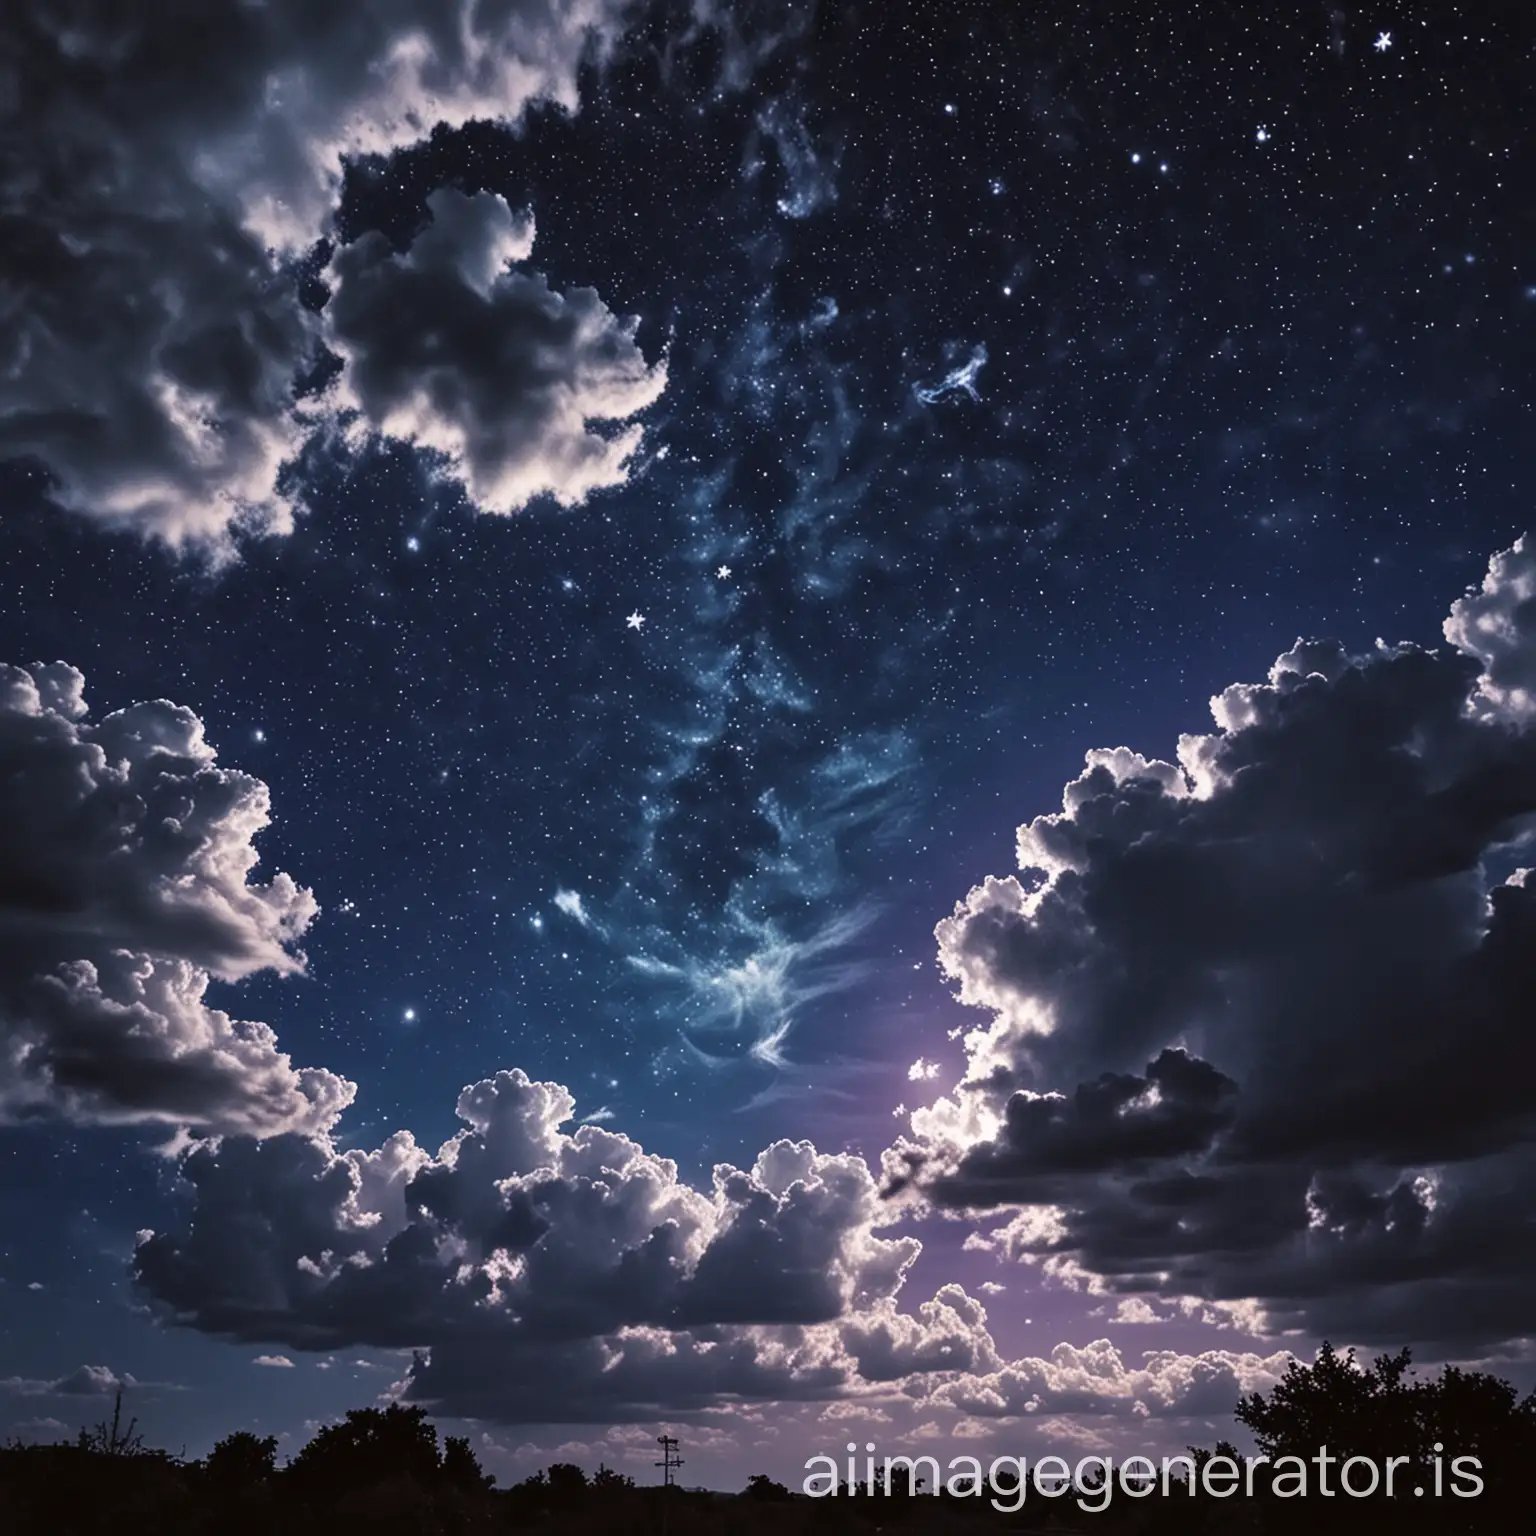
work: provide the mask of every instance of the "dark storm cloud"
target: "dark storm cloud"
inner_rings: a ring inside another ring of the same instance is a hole
[[[599,433],[589,423],[624,421],[655,402],[667,384],[664,365],[649,366],[633,338],[638,321],[616,319],[589,287],[557,295],[541,274],[512,269],[508,263],[527,259],[534,240],[532,219],[514,215],[500,196],[440,190],[427,199],[433,222],[399,255],[380,234],[370,233],[338,252],[329,270],[334,290],[327,311],[327,340],[347,365],[338,386],[339,404],[356,409],[380,432],[444,454],[476,503],[485,511],[512,512],[542,493],[570,506],[597,489],[622,483],[643,431],[638,424]]]
[[[0,302],[6,337],[0,374],[0,457],[34,456],[49,469],[62,503],[105,522],[222,552],[236,527],[286,531],[296,503],[278,475],[314,423],[295,414],[292,387],[319,339],[283,261],[326,234],[344,155],[385,153],[425,137],[436,123],[516,119],[535,98],[575,107],[577,63],[612,43],[631,9],[626,0],[506,0],[494,5],[414,0],[279,0],[256,7],[231,0],[183,0],[126,10],[105,0],[8,7],[0,26]]]
[[[268,789],[251,776],[218,767],[196,715],[167,701],[141,703],[89,723],[80,672],[59,662],[29,670],[0,665],[0,907],[0,1115],[59,1115],[85,1123],[161,1123],[258,1134],[327,1127],[351,1099],[354,1086],[329,1072],[294,1068],[265,1024],[235,1020],[203,1001],[210,977],[233,981],[263,970],[298,971],[304,958],[291,947],[318,910],[311,894],[281,872],[262,884],[249,879],[259,858],[251,840],[268,823]]]
[[[1217,732],[1181,738],[1176,766],[1120,749],[1092,753],[1056,813],[1019,828],[1020,877],[986,881],[938,929],[941,960],[965,1000],[994,1014],[969,1040],[970,1068],[954,1097],[914,1116],[914,1136],[889,1154],[894,1186],[916,1177],[934,1203],[962,1208],[1033,1207],[1000,1235],[1013,1252],[1112,1284],[1217,1300],[1259,1299],[1275,1323],[1367,1340],[1495,1343],[1536,1330],[1531,1141],[1536,1130],[1536,1053],[1531,1044],[1536,975],[1536,882],[1485,872],[1517,863],[1536,816],[1536,745],[1525,682],[1532,674],[1531,562],[1521,546],[1495,559],[1482,591],[1458,603],[1446,633],[1464,649],[1433,653],[1402,645],[1355,657],[1330,642],[1297,642],[1260,685],[1233,685],[1212,702]]]
[[[1108,1073],[1078,1086],[1071,1095],[1015,1093],[1007,1101],[1002,1125],[994,1138],[969,1148],[953,1172],[942,1179],[941,1196],[946,1203],[987,1205],[997,1198],[1046,1200],[1069,1196],[1079,1178],[1131,1165],[1205,1152],[1232,1121],[1237,1085],[1211,1066],[1177,1049],[1167,1049],[1147,1067],[1145,1074]]]

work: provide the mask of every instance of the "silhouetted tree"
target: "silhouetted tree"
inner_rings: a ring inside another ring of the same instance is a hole
[[[547,1483],[550,1496],[554,1501],[565,1503],[579,1499],[587,1490],[587,1477],[585,1471],[578,1465],[566,1463],[555,1463],[548,1468]]]
[[[440,1473],[443,1484],[469,1492],[481,1492],[494,1486],[495,1477],[484,1472],[467,1438],[459,1436],[445,1437]]]
[[[1240,1401],[1235,1415],[1253,1434],[1260,1453],[1273,1458],[1286,1455],[1312,1456],[1323,1445],[1343,1456],[1362,1455],[1378,1458],[1408,1453],[1414,1434],[1415,1407],[1407,1376],[1411,1355],[1407,1349],[1377,1358],[1370,1367],[1358,1366],[1353,1349],[1343,1357],[1325,1340],[1312,1366],[1294,1360],[1267,1397],[1256,1392]]]
[[[216,1487],[242,1489],[264,1482],[274,1476],[277,1441],[274,1436],[258,1437],[249,1431],[236,1431],[217,1442],[206,1459],[205,1468],[210,1483]]]
[[[786,1486],[774,1481],[764,1474],[751,1475],[741,1496],[760,1502],[781,1502],[791,1498],[790,1492]]]
[[[1394,1519],[1440,1520],[1442,1529],[1497,1530],[1526,1503],[1517,1481],[1536,1458],[1536,1392],[1521,1400],[1512,1385],[1490,1374],[1446,1366],[1436,1379],[1413,1379],[1409,1349],[1378,1358],[1367,1368],[1356,1364],[1353,1350],[1342,1357],[1326,1342],[1311,1366],[1295,1361],[1268,1395],[1255,1393],[1240,1401],[1235,1416],[1253,1432],[1260,1453],[1274,1458],[1292,1456],[1310,1460],[1323,1448],[1341,1461],[1353,1456],[1367,1456],[1384,1473],[1374,1500],[1386,1502],[1385,1469],[1390,1458],[1404,1459],[1392,1478]],[[1343,1523],[1363,1516],[1362,1501],[1349,1498],[1330,1510],[1322,1500],[1308,1500],[1308,1509]],[[1456,1492],[1473,1488],[1457,1467],[1476,1477],[1482,1487],[1464,1503]]]
[[[926,1479],[920,1476],[914,1476],[914,1469],[908,1465],[890,1467],[884,1478],[883,1490],[888,1496],[900,1498],[905,1497],[914,1497],[921,1493],[926,1485]]]
[[[81,1427],[77,1443],[79,1449],[93,1453],[114,1456],[129,1456],[143,1454],[143,1438],[137,1431],[137,1418],[130,1419],[125,1428],[121,1422],[122,1392],[120,1387],[115,1394],[113,1415],[110,1423],[103,1421],[92,1430]]]
[[[406,1479],[427,1487],[435,1482],[441,1467],[436,1432],[423,1407],[393,1404],[382,1410],[372,1407],[349,1411],[341,1423],[323,1427],[287,1466],[286,1474],[296,1487],[307,1493],[328,1494]]]

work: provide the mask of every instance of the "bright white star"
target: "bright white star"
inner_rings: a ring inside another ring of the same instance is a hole
[[[1392,45],[1392,34],[1387,31],[1383,31],[1378,35],[1374,45],[1376,51],[1384,52],[1390,49]]]
[[[253,731],[253,738],[255,742],[260,743],[265,742],[265,735],[264,730],[258,728]]]
[[[415,536],[407,537],[406,544],[407,550],[414,553],[419,551],[420,547],[419,541]]]
[[[732,572],[731,568],[727,565],[721,565],[716,572],[717,578],[723,581],[730,579]]]
[[[416,1019],[416,1012],[413,1008],[407,1007],[403,1012],[403,1018],[406,1023],[413,1023]]]
[[[1257,130],[1256,137],[1256,141],[1261,144],[1268,141],[1270,136],[1268,128],[1261,126]]]
[[[644,616],[637,611],[628,616],[625,621],[627,626],[632,630],[637,632],[641,630],[646,621]]]

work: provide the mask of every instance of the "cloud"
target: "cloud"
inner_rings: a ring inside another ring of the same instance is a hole
[[[680,1181],[675,1163],[647,1153],[627,1137],[591,1124],[563,1133],[575,1105],[565,1088],[512,1071],[465,1088],[456,1106],[464,1127],[432,1156],[402,1130],[373,1153],[336,1151],[327,1137],[290,1135],[259,1143],[241,1137],[197,1146],[185,1156],[181,1173],[198,1199],[198,1219],[188,1236],[147,1235],[136,1252],[138,1278],[182,1322],[248,1339],[280,1339],[301,1347],[420,1344],[455,1324],[530,1340],[593,1338],[627,1327],[689,1328],[728,1323],[801,1324],[828,1320],[894,1292],[918,1248],[914,1239],[881,1239],[871,1228],[883,1214],[874,1179],[862,1159],[819,1154],[809,1143],[775,1142],[747,1170],[721,1164],[707,1194]]]
[[[494,1338],[478,1343],[464,1336],[450,1336],[417,1357],[400,1387],[407,1398],[430,1404],[436,1413],[507,1423],[643,1423],[755,1399],[782,1403],[820,1401],[844,1391],[848,1371],[828,1330],[799,1329],[674,1331],[656,1328],[627,1328],[607,1337],[554,1344]]]
[[[119,1376],[107,1367],[83,1365],[75,1371],[53,1384],[52,1391],[60,1395],[109,1395],[135,1385],[132,1375]]]
[[[361,1345],[425,1350],[408,1377],[411,1394],[454,1404],[453,1412],[504,1418],[647,1414],[659,1403],[700,1406],[735,1396],[833,1396],[849,1371],[836,1326],[844,1317],[877,1309],[899,1289],[920,1244],[874,1230],[887,1213],[870,1169],[859,1157],[821,1154],[807,1142],[775,1142],[744,1169],[720,1164],[707,1192],[680,1181],[676,1165],[617,1133],[586,1123],[566,1133],[575,1105],[567,1089],[512,1071],[469,1086],[457,1101],[463,1128],[432,1155],[402,1130],[373,1152],[340,1151],[323,1134],[225,1138],[192,1146],[180,1164],[196,1213],[185,1233],[141,1233],[133,1265],[140,1285],[171,1321],[225,1336],[319,1350]]]
[[[1043,1204],[1068,1195],[1082,1177],[1140,1162],[1152,1162],[1205,1151],[1232,1122],[1237,1085],[1207,1063],[1171,1047],[1146,1067],[1145,1074],[1105,1073],[1065,1095],[1019,1089],[1008,1098],[998,1133],[969,1147],[957,1166],[933,1186],[945,1204],[987,1206],[1002,1198]]]
[[[239,1340],[272,1339],[306,1350],[368,1345],[418,1351],[397,1391],[447,1414],[504,1422],[624,1422],[749,1400],[821,1402],[895,1391],[969,1412],[1004,1374],[1057,1404],[1081,1397],[1077,1375],[999,1356],[981,1303],[953,1284],[908,1313],[896,1301],[919,1244],[878,1234],[883,1208],[872,1173],[859,1158],[821,1154],[807,1143],[775,1142],[746,1169],[719,1166],[707,1192],[680,1182],[676,1166],[621,1135],[585,1124],[566,1132],[575,1105],[565,1088],[510,1071],[465,1088],[457,1107],[464,1128],[431,1155],[402,1130],[374,1151],[337,1151],[326,1136],[229,1137],[188,1150],[181,1171],[197,1205],[183,1233],[142,1234],[133,1263],[138,1283],[166,1320]],[[1155,1411],[1181,1411],[1188,1395],[1134,1379]],[[1200,1378],[1200,1369],[1168,1354],[1154,1372]]]
[[[345,155],[384,154],[427,137],[434,124],[516,120],[535,99],[575,108],[578,64],[608,51],[632,9],[627,0],[513,0],[498,6],[422,0],[276,0],[260,6],[217,0],[197,6],[195,28],[179,6],[144,7],[126,19],[115,8],[44,0],[0,20],[6,62],[0,85],[6,152],[0,162],[0,213],[8,231],[0,267],[0,312],[6,320],[0,381],[0,457],[34,457],[48,468],[58,501],[101,522],[226,554],[235,530],[288,531],[296,506],[280,472],[314,424],[295,411],[294,380],[314,359],[319,324],[300,301],[288,260],[327,233]],[[590,328],[602,328],[596,303],[578,294],[566,302]]]
[[[509,514],[542,494],[570,507],[596,490],[622,483],[643,431],[637,423],[614,428],[657,400],[667,384],[665,364],[648,365],[634,338],[638,321],[616,319],[590,287],[559,295],[542,275],[509,266],[528,257],[534,240],[531,217],[514,215],[502,198],[487,192],[470,197],[445,188],[427,198],[434,221],[400,254],[380,234],[370,233],[337,252],[329,269],[334,291],[326,313],[328,343],[346,362],[335,396],[339,406],[359,410],[376,431],[443,454],[480,509]]]
[[[353,1085],[327,1071],[294,1068],[267,1025],[234,1019],[204,1001],[211,977],[232,982],[261,971],[299,972],[305,959],[293,946],[318,911],[313,896],[283,873],[256,884],[254,838],[269,822],[268,788],[247,774],[219,767],[194,713],[164,700],[137,704],[90,723],[78,670],[58,662],[29,670],[0,665],[0,842],[8,849],[0,880],[0,1117],[55,1115],[81,1123],[165,1124],[258,1134],[329,1126],[353,1096]]]
[[[941,963],[964,1001],[992,1015],[967,1037],[968,1069],[955,1093],[911,1114],[912,1134],[887,1155],[891,1192],[918,1184],[929,1202],[958,1209],[1020,1209],[1001,1246],[1069,1283],[1217,1303],[1282,1328],[1443,1349],[1515,1339],[1536,1330],[1532,1128],[1536,1123],[1536,1058],[1525,1023],[1536,970],[1536,887],[1520,872],[1501,880],[1536,826],[1536,740],[1522,691],[1536,640],[1529,623],[1530,565],[1521,545],[1494,560],[1481,592],[1459,603],[1446,632],[1460,648],[1430,653],[1405,644],[1354,657],[1332,642],[1298,641],[1261,684],[1234,684],[1212,701],[1216,732],[1181,737],[1175,764],[1124,749],[1090,752],[1060,811],[1018,829],[1019,876],[984,881],[937,928]]]
[[[1477,706],[1503,718],[1528,725],[1536,711],[1536,549],[1528,548],[1524,536],[1508,550],[1494,556],[1481,587],[1454,603],[1443,628],[1447,642],[1479,660],[1485,668],[1478,689]]]
[[[977,1418],[1003,1418],[1030,1415],[1057,1414],[1184,1417],[1229,1414],[1241,1395],[1268,1391],[1280,1380],[1293,1357],[1286,1351],[1267,1356],[1212,1350],[1193,1356],[1172,1351],[1147,1352],[1141,1367],[1128,1366],[1117,1347],[1101,1338],[1081,1348],[1058,1344],[1047,1358],[1032,1357],[1014,1361],[988,1374],[971,1374],[939,1385],[925,1400],[930,1405],[943,1404]]]
[[[18,1377],[0,1378],[0,1390],[23,1396],[95,1396],[108,1395],[140,1385],[131,1374],[119,1375],[106,1366],[82,1365],[63,1377],[51,1380],[35,1380]]]
[[[189,1147],[180,1163],[191,1218],[180,1231],[140,1233],[132,1267],[140,1290],[162,1321],[222,1337],[320,1351],[361,1346],[412,1351],[411,1365],[390,1392],[441,1414],[499,1423],[642,1423],[755,1402],[838,1404],[883,1423],[894,1404],[987,1419],[1051,1412],[1173,1417],[1229,1410],[1239,1393],[1273,1383],[1288,1356],[1158,1351],[1130,1367],[1106,1341],[1009,1362],[995,1347],[985,1306],[956,1283],[906,1312],[897,1300],[921,1245],[880,1231],[894,1214],[863,1160],[780,1140],[744,1168],[719,1165],[707,1191],[680,1181],[676,1165],[609,1129],[570,1124],[575,1105],[567,1089],[511,1070],[463,1089],[456,1108],[463,1127],[432,1155],[401,1130],[374,1150],[338,1150],[327,1135],[230,1136]],[[289,1355],[261,1355],[256,1364],[288,1365]]]
[[[68,1434],[68,1427],[62,1421],[52,1417],[41,1417],[17,1422],[10,1426],[11,1432],[24,1441],[33,1442],[51,1441]]]
[[[1121,1297],[1109,1321],[1119,1325],[1149,1325],[1162,1323],[1170,1320],[1159,1313],[1140,1296]]]
[[[164,1321],[233,1339],[278,1340],[297,1350],[366,1346],[413,1350],[412,1364],[391,1391],[445,1415],[505,1423],[635,1423],[754,1402],[847,1403],[879,1420],[881,1400],[989,1417],[1048,1411],[1182,1414],[1230,1409],[1238,1393],[1279,1373],[1281,1357],[1159,1352],[1132,1369],[1104,1342],[1009,1363],[997,1351],[984,1305],[954,1283],[906,1313],[896,1300],[920,1244],[876,1230],[889,1212],[864,1161],[781,1140],[743,1169],[720,1165],[707,1192],[679,1181],[677,1167],[619,1134],[585,1124],[565,1132],[575,1105],[566,1089],[511,1071],[465,1088],[457,1105],[463,1128],[432,1155],[401,1130],[374,1151],[337,1150],[326,1136],[227,1137],[188,1149],[180,1169],[195,1206],[182,1232],[141,1233],[133,1263],[137,1284]],[[290,1357],[262,1355],[256,1363],[287,1364]]]
[[[286,1369],[294,1369],[294,1362],[285,1355],[262,1354],[253,1358],[252,1364],[259,1367]]]
[[[936,1372],[983,1372],[1002,1368],[988,1328],[986,1308],[956,1283],[942,1286],[933,1299],[920,1305],[916,1315],[899,1312],[891,1300],[883,1300],[863,1314],[848,1318],[842,1329],[842,1341],[864,1381],[885,1383]]]

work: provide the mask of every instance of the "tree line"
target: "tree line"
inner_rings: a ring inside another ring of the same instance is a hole
[[[357,1529],[375,1536],[466,1536],[482,1532],[632,1533],[933,1531],[1104,1532],[1108,1536],[1196,1536],[1299,1531],[1505,1533],[1530,1527],[1531,1501],[1521,1480],[1536,1469],[1536,1392],[1524,1397],[1496,1375],[1448,1367],[1429,1379],[1414,1374],[1408,1350],[1363,1364],[1325,1344],[1312,1364],[1294,1363],[1270,1392],[1244,1396],[1234,1410],[1257,1448],[1245,1455],[1223,1440],[1214,1449],[1192,1448],[1178,1477],[1144,1497],[1106,1496],[1102,1481],[1087,1474],[1063,1496],[1009,1498],[1007,1474],[969,1496],[900,1468],[890,1476],[842,1482],[830,1496],[814,1497],[758,1473],[736,1495],[642,1485],[611,1469],[555,1464],[505,1489],[484,1471],[467,1437],[440,1436],[423,1407],[396,1404],[352,1410],[279,1466],[277,1439],[240,1430],[221,1438],[205,1458],[189,1460],[146,1446],[134,1420],[123,1421],[121,1392],[111,1418],[65,1442],[0,1447],[0,1529],[15,1536],[121,1536],[142,1531],[164,1536],[299,1536]],[[1398,1468],[1394,1486],[1352,1497],[1335,1476],[1329,1493],[1311,1476],[1302,1495],[1284,1485],[1287,1459],[1315,1465],[1324,1446],[1335,1469],[1350,1460]],[[1445,1469],[1468,1459],[1476,1465],[1476,1493],[1449,1485]],[[1224,1471],[1226,1461],[1241,1470],[1238,1488]]]

